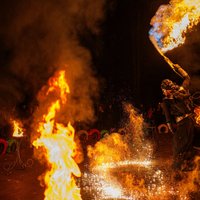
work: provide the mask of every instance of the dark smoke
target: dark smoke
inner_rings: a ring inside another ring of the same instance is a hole
[[[27,0],[22,0],[18,1],[10,0],[2,0],[0,8],[0,67],[1,72],[0,79],[0,107],[5,109],[2,115],[15,115],[16,117],[29,116],[33,113],[33,109],[36,104],[36,96],[41,87],[46,84],[47,80],[59,68],[66,69],[66,74],[69,81],[71,92],[70,106],[73,107],[71,114],[75,120],[92,120],[94,116],[92,105],[92,100],[98,96],[98,82],[92,69],[91,56],[90,51],[81,45],[80,38],[84,31],[86,30],[95,35],[100,34],[99,26],[104,17],[105,0]],[[82,109],[87,110],[84,115],[79,111]]]

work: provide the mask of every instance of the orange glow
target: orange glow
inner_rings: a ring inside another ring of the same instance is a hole
[[[200,125],[200,106],[199,106],[194,109],[196,123],[199,125]]]
[[[13,137],[23,137],[23,131],[22,124],[18,121],[13,120],[13,129],[14,129],[13,133]]]
[[[39,123],[38,133],[40,133],[40,137],[33,141],[33,145],[37,148],[41,147],[45,150],[40,152],[45,154],[44,155],[48,163],[49,169],[46,173],[44,177],[44,181],[46,186],[45,195],[45,200],[55,199],[64,200],[81,200],[80,189],[76,185],[75,176],[80,178],[81,173],[77,164],[74,160],[77,152],[76,151],[77,148],[74,139],[74,129],[70,123],[66,126],[60,123],[57,123],[55,118],[57,113],[66,101],[66,94],[69,93],[69,88],[65,80],[65,71],[60,71],[56,76],[50,79],[49,84],[49,89],[47,93],[47,99],[49,93],[53,91],[58,92],[59,97],[56,101],[52,102],[48,110],[47,114],[43,115],[43,121]]]
[[[70,90],[68,85],[65,79],[65,71],[62,70],[58,72],[55,76],[50,79],[49,80],[49,88],[47,92],[47,95],[51,92],[56,90],[60,92],[60,96],[63,104],[64,103],[66,102],[66,94],[71,92],[70,91]]]
[[[151,23],[153,27],[150,31],[150,37],[154,37],[161,51],[164,53],[177,47],[181,45],[185,42],[186,37],[186,33],[192,30],[193,27],[199,23],[200,19],[200,1],[198,0],[171,0],[169,4],[160,6],[154,17],[152,18]]]

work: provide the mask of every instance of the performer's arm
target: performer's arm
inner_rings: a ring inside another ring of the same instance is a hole
[[[186,71],[177,64],[172,65],[174,66],[174,71],[177,73],[184,79],[182,85],[183,88],[188,89],[190,84],[190,77]]]

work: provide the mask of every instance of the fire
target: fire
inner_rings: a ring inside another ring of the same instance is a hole
[[[185,42],[186,37],[186,33],[191,30],[194,26],[198,24],[200,20],[200,1],[198,0],[171,0],[169,4],[167,5],[161,5],[155,15],[152,19],[151,21],[151,25],[153,26],[149,32],[151,40],[155,40],[157,44],[159,49],[164,53],[177,47],[181,45]]]
[[[65,80],[65,71],[61,70],[62,71],[59,71],[57,75],[55,76],[57,77],[51,77],[53,78],[49,79],[49,88],[46,94],[48,95],[51,92],[56,90],[60,92],[60,96],[63,104],[64,103],[66,102],[66,97],[67,93],[70,93],[70,90],[68,85],[66,81]]]
[[[199,125],[200,125],[200,106],[199,106],[194,109],[196,123]]]
[[[75,132],[74,129],[70,123],[66,126],[60,123],[57,123],[55,118],[57,114],[62,106],[66,101],[66,96],[69,91],[69,87],[65,80],[65,71],[60,71],[57,75],[49,80],[49,88],[47,94],[46,92],[47,98],[51,92],[55,92],[59,96],[56,101],[52,102],[48,110],[47,114],[43,115],[43,121],[39,123],[38,133],[40,133],[40,137],[33,141],[33,144],[36,148],[41,147],[45,150],[45,157],[48,163],[50,170],[45,173],[44,179],[45,185],[46,183],[45,198],[47,200],[51,199],[68,200],[81,200],[80,189],[76,185],[75,176],[80,178],[81,173],[77,164],[73,159],[76,155],[76,144],[74,140],[74,136]]]
[[[168,51],[173,49],[181,45],[185,42],[187,32],[191,31],[193,27],[199,23],[200,19],[200,0],[171,0],[168,5],[161,5],[157,11],[155,15],[151,20],[152,27],[149,32],[149,36],[151,41],[160,54],[175,72],[174,67],[175,64],[167,57],[163,54]],[[199,114],[200,116],[199,108],[197,108],[195,112],[196,116],[196,124],[200,124]]]
[[[14,129],[13,133],[13,137],[23,137],[23,130],[22,125],[19,121],[13,120],[13,129]]]

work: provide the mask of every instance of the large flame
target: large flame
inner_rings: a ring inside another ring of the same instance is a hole
[[[152,28],[149,32],[150,36],[151,37],[155,40],[160,50],[164,53],[177,47],[181,45],[185,42],[186,37],[186,33],[191,30],[194,26],[198,24],[200,20],[200,0],[171,0],[169,4],[167,5],[161,5],[154,16],[151,21]]]
[[[74,140],[74,129],[69,122],[67,126],[65,126],[61,123],[57,123],[55,118],[57,113],[61,108],[62,104],[66,102],[66,96],[69,91],[69,87],[65,80],[65,71],[60,71],[57,76],[50,79],[48,92],[46,93],[47,97],[51,92],[56,92],[58,99],[52,103],[48,109],[48,113],[43,116],[43,121],[39,125],[38,132],[40,133],[40,137],[35,140],[32,144],[37,148],[42,146],[45,150],[45,156],[49,165],[50,169],[45,175],[44,179],[46,186],[45,195],[45,199],[52,200],[81,200],[80,189],[76,185],[74,176],[79,177],[82,175],[77,164],[73,159],[76,155],[76,144]]]

